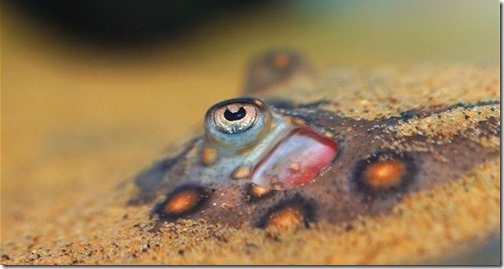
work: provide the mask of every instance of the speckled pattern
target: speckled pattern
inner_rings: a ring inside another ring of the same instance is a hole
[[[248,146],[247,150],[230,157],[223,156],[221,161],[215,147],[229,147],[208,140],[209,132],[202,138],[197,137],[180,154],[159,160],[152,167],[141,172],[135,181],[140,192],[132,200],[132,204],[154,203],[153,215],[159,219],[159,224],[185,218],[196,220],[203,219],[209,223],[229,225],[233,227],[267,227],[293,225],[309,226],[321,222],[338,223],[352,221],[358,217],[388,214],[409,193],[425,190],[458,179],[475,166],[495,159],[499,156],[500,118],[500,104],[498,98],[490,98],[477,102],[461,98],[450,104],[433,103],[394,113],[403,96],[392,97],[377,106],[383,107],[378,117],[368,110],[375,107],[374,103],[364,104],[362,100],[342,99],[337,95],[345,89],[353,90],[358,97],[361,91],[378,92],[368,94],[379,96],[393,87],[406,88],[403,84],[411,85],[411,91],[415,92],[422,82],[400,76],[396,79],[388,78],[382,71],[368,72],[353,72],[355,81],[364,81],[364,85],[372,85],[376,81],[380,81],[376,89],[347,85],[342,88],[336,79],[329,85],[326,76],[304,71],[314,69],[302,66],[301,56],[291,51],[280,51],[266,53],[262,59],[254,60],[250,72],[257,73],[248,77],[247,92],[258,97],[265,95],[266,104],[260,103],[262,107],[269,107],[275,115],[277,126],[283,120],[299,128],[307,128],[337,144],[337,154],[327,168],[322,169],[313,180],[294,187],[262,186],[268,189],[268,195],[255,195],[249,173],[257,173],[255,167],[238,179],[234,176],[248,152],[253,151],[255,146]],[[312,93],[322,98],[309,103],[287,94],[288,91],[308,96]],[[367,111],[367,118],[342,116],[353,115],[353,109],[346,107],[355,107]],[[206,128],[212,128],[209,115],[222,105],[218,105],[208,111]],[[404,68],[413,73],[423,74],[423,67],[413,68]],[[445,73],[454,77],[454,72],[448,67],[444,67]],[[240,102],[245,98],[225,102],[222,109],[229,103]],[[491,91],[493,85],[487,84],[479,86]],[[436,77],[429,77],[428,81],[445,81]],[[212,162],[208,156],[208,149],[213,149]],[[275,65],[275,58],[280,58],[281,67]],[[296,164],[297,170],[305,165],[302,161]],[[234,134],[218,135],[223,139]],[[283,96],[276,94],[277,89],[284,92]],[[252,131],[253,138],[260,135]],[[278,146],[283,140],[271,144]],[[264,108],[263,114],[270,115]],[[474,74],[460,74],[470,77]],[[184,200],[182,194],[190,198]],[[213,164],[217,158],[220,163]],[[452,96],[452,91],[445,91]],[[289,59],[292,66],[288,68]],[[319,78],[324,84],[322,88]],[[348,106],[356,103],[361,105]]]
[[[468,251],[499,235],[500,217],[499,142],[491,138],[500,133],[499,66],[476,65],[421,66],[391,66],[370,70],[331,69],[318,74],[318,79],[303,75],[282,82],[263,97],[281,99],[288,93],[294,103],[307,103],[328,99],[332,102],[319,104],[321,109],[345,118],[366,120],[371,123],[366,129],[377,125],[372,120],[385,119],[384,124],[389,127],[389,119],[397,122],[381,134],[384,143],[397,150],[414,149],[430,156],[425,162],[431,164],[422,175],[429,188],[406,193],[397,203],[387,204],[386,214],[362,214],[340,219],[324,219],[307,229],[296,229],[283,232],[244,226],[239,229],[225,225],[227,221],[196,219],[161,224],[155,232],[148,232],[158,223],[155,216],[149,220],[152,204],[128,206],[126,202],[138,192],[131,179],[127,179],[120,186],[108,188],[106,192],[64,196],[59,204],[39,212],[35,200],[27,205],[13,206],[6,214],[10,217],[1,223],[8,226],[9,236],[2,235],[2,264],[353,264],[407,264],[439,261]],[[413,145],[393,144],[396,140],[386,138],[409,139],[412,130],[425,132],[425,137]],[[401,112],[413,111],[418,115],[427,115],[406,120],[401,119]],[[446,178],[428,180],[429,171],[450,175]],[[349,161],[341,167],[348,169],[358,160]],[[483,155],[466,153],[466,147],[479,152]],[[32,223],[44,223],[43,227],[33,228]],[[442,169],[449,164],[450,170]],[[455,156],[455,151],[464,153]]]
[[[388,216],[358,218],[351,222],[334,226],[323,223],[313,229],[290,231],[286,233],[246,228],[238,230],[220,225],[212,225],[199,221],[186,220],[164,225],[155,233],[147,232],[155,222],[144,219],[149,210],[146,206],[134,208],[123,206],[127,199],[127,194],[109,199],[102,196],[75,199],[80,207],[87,208],[77,218],[73,209],[60,207],[45,213],[57,216],[56,223],[36,232],[27,232],[23,224],[14,229],[20,232],[18,240],[2,242],[2,264],[9,264],[386,264],[412,264],[436,261],[463,253],[499,234],[500,184],[497,172],[500,165],[497,160],[479,166],[458,181],[428,191],[408,195]],[[39,221],[45,216],[37,215],[33,221]]]

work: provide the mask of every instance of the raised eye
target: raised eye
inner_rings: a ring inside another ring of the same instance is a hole
[[[261,100],[253,98],[238,98],[224,101],[213,106],[207,111],[206,118],[206,134],[212,143],[216,142],[227,145],[227,147],[237,148],[248,145],[261,138],[270,128],[272,115],[269,109]]]
[[[258,112],[256,107],[252,104],[242,103],[232,103],[216,109],[213,113],[213,119],[217,128],[221,131],[225,133],[231,134],[238,133],[244,131],[248,129],[256,123],[257,117]]]

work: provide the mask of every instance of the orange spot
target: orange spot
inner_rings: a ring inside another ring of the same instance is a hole
[[[262,186],[254,184],[253,184],[250,190],[250,194],[254,196],[255,197],[261,197],[265,195],[270,192],[270,189],[267,187]]]
[[[210,165],[214,163],[217,160],[218,154],[216,149],[209,147],[204,147],[201,153],[201,160],[204,165]]]
[[[297,125],[306,126],[307,124],[307,122],[299,118],[293,118],[293,123]]]
[[[191,189],[189,190],[185,190],[175,194],[170,200],[166,202],[165,208],[165,212],[171,214],[177,214],[181,213],[190,209],[197,204],[199,199],[199,195],[197,191]]]
[[[301,213],[297,209],[290,207],[285,207],[271,214],[268,218],[266,225],[266,227],[270,227],[278,229],[285,229],[297,227],[301,224],[303,217]]]
[[[241,179],[249,177],[251,173],[251,168],[247,166],[243,166],[239,167],[232,173],[231,178],[234,179]]]
[[[290,59],[289,55],[283,53],[279,53],[274,56],[273,59],[274,66],[279,69],[282,69],[287,67],[290,63]]]
[[[367,166],[364,172],[365,179],[368,184],[374,187],[380,187],[389,186],[398,182],[404,174],[405,170],[405,166],[403,162],[398,160],[390,160],[386,161],[381,161],[373,163]]]
[[[324,137],[329,138],[330,139],[334,137],[334,136],[331,132],[327,131],[324,133]]]

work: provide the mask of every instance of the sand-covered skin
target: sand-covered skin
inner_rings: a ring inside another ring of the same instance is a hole
[[[322,70],[315,82],[303,79],[294,82],[297,89],[282,89],[270,94],[306,102],[330,96],[339,105],[324,107],[345,116],[369,119],[396,115],[402,111],[428,105],[451,105],[455,103],[500,100],[498,3],[459,2],[456,7],[431,1],[410,13],[382,11],[383,2],[364,7],[364,12],[325,12],[325,20],[318,11],[307,17],[288,9],[244,11],[212,22],[178,42],[168,40],[149,47],[119,50],[90,45],[57,32],[52,26],[27,19],[20,13],[2,4],[1,67],[2,105],[1,264],[325,264],[438,263],[453,256],[456,260],[499,236],[500,191],[499,160],[491,160],[478,166],[458,181],[425,192],[409,194],[390,216],[364,218],[336,226],[322,224],[318,227],[281,234],[255,229],[239,230],[192,221],[166,225],[157,233],[147,232],[156,222],[147,216],[153,205],[126,206],[126,201],[135,193],[132,182],[135,175],[165,153],[167,148],[178,150],[194,135],[193,128],[201,132],[204,113],[214,103],[240,94],[246,60],[263,49],[286,45],[305,52],[316,68]],[[477,140],[482,146],[500,149],[500,140],[491,137]],[[466,130],[464,125],[449,122],[456,130]],[[385,62],[411,63],[384,66]],[[406,136],[412,126],[403,125]],[[451,62],[423,64],[424,61]],[[500,114],[500,110],[484,112]]]
[[[203,222],[187,220],[174,224],[166,224],[156,233],[148,232],[155,222],[146,220],[149,207],[132,208],[123,206],[128,195],[109,198],[95,197],[89,201],[77,201],[76,207],[85,208],[80,214],[75,214],[75,209],[57,208],[46,215],[56,216],[55,220],[34,231],[28,232],[30,224],[20,224],[11,232],[16,232],[18,237],[3,243],[3,264],[10,264],[412,264],[451,258],[496,236],[499,232],[500,185],[498,175],[491,172],[499,169],[499,159],[479,166],[461,180],[426,192],[408,195],[388,217],[360,218],[352,222],[335,226],[324,224],[305,230],[282,232],[253,229],[237,230],[217,225],[207,225]],[[41,223],[43,216],[38,215],[31,222]]]
[[[125,147],[130,141],[118,131],[119,140],[94,141],[95,147],[79,149],[81,153],[65,160],[65,151],[60,142],[48,147],[48,155],[38,155],[37,160],[16,171],[17,175],[29,178],[56,178],[50,185],[21,186],[26,191],[22,197],[10,195],[3,197],[2,220],[2,263],[9,264],[385,264],[437,262],[464,253],[499,236],[500,184],[499,179],[500,159],[489,160],[475,168],[461,179],[446,185],[441,185],[432,190],[408,194],[389,216],[357,218],[354,222],[333,226],[322,223],[310,229],[280,233],[255,229],[237,230],[222,226],[210,225],[197,221],[183,221],[177,224],[167,224],[155,233],[147,232],[156,222],[147,217],[152,206],[126,206],[126,202],[135,192],[131,177],[142,167],[137,163],[131,162],[131,169],[120,176],[114,172],[114,161],[128,154],[143,154],[140,140],[138,147]],[[445,66],[447,79],[433,67],[429,77],[425,72],[410,83],[423,91],[418,100],[421,105],[425,96],[434,96],[432,103],[446,106],[453,103],[498,100],[498,67],[459,66]],[[412,108],[416,93],[404,86],[396,87],[391,93],[369,83],[366,89],[371,95],[380,96],[392,95],[394,100],[383,101],[381,113],[389,115]],[[68,187],[59,175],[61,165],[47,167],[47,161],[64,164],[67,169],[76,168],[80,173],[66,173],[81,178]],[[385,74],[393,84],[404,80],[394,67],[365,72]],[[340,94],[342,106],[359,108],[360,94]],[[483,87],[486,91],[468,90],[461,86],[457,72],[471,78],[471,84]],[[348,76],[347,88],[360,84],[363,76]],[[51,139],[71,140],[81,138],[82,133],[74,135],[64,133]],[[429,83],[435,78],[451,90],[439,94],[439,87]],[[450,124],[446,126],[455,133],[461,124]],[[486,111],[500,119],[500,111]],[[54,187],[54,182],[62,182],[61,190]],[[462,121],[463,117],[453,117],[453,121]],[[439,126],[433,125],[433,133]],[[149,132],[143,135],[148,140]],[[331,96],[339,95],[335,91]]]
[[[377,67],[371,70],[367,69],[331,68],[320,73],[310,80],[302,78],[298,78],[289,83],[286,83],[266,96],[281,98],[285,96],[297,102],[306,103],[318,101],[325,98],[333,101],[322,108],[338,113],[343,116],[370,120],[397,116],[404,111],[427,106],[445,106],[462,102],[474,103],[491,99],[498,100],[500,79],[497,75],[499,71],[499,66],[490,64],[421,64],[414,65],[386,65]]]

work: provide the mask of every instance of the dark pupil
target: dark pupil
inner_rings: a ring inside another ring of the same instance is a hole
[[[233,113],[234,112],[229,111],[229,109],[226,109],[224,113],[224,117],[229,121],[234,121],[242,119],[246,114],[246,112],[244,108],[242,106],[239,110]]]

